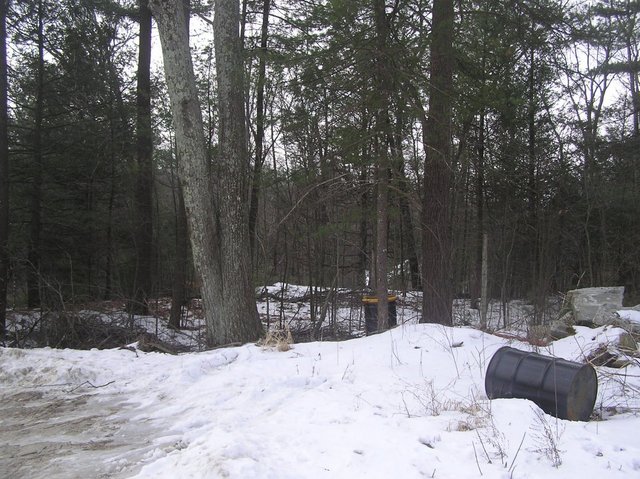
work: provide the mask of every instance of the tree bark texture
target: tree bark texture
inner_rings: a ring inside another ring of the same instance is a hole
[[[38,29],[37,34],[38,60],[34,120],[32,179],[30,205],[30,219],[28,253],[27,304],[30,309],[40,306],[40,271],[41,249],[41,236],[42,218],[41,220],[43,169],[43,146],[42,137],[43,133],[44,97],[44,8],[41,0],[38,3]]]
[[[454,20],[453,0],[434,0],[431,54],[431,67],[429,107],[425,146],[426,159],[423,204],[423,311],[421,322],[452,324],[452,304],[453,300],[450,201],[450,193],[452,181],[451,152],[451,116],[453,68],[454,59],[452,43]]]
[[[377,197],[376,226],[376,251],[375,255],[376,267],[376,287],[377,309],[377,327],[378,331],[383,331],[389,329],[388,283],[387,275],[388,275],[387,261],[388,249],[388,197],[389,171],[387,157],[385,150],[386,145],[383,139],[379,139],[380,144],[378,146],[379,160],[377,181],[378,185]]]
[[[484,177],[485,161],[485,125],[486,111],[484,107],[480,109],[479,120],[477,146],[477,155],[475,167],[476,171],[476,216],[477,220],[476,233],[476,253],[474,265],[474,273],[471,291],[471,304],[473,308],[480,309],[481,283],[483,256],[483,239],[485,231],[484,208],[484,197],[485,181]]]
[[[7,12],[9,5],[9,0],[0,0],[0,340],[6,336],[6,319],[9,260],[8,247],[9,227],[9,169],[8,146],[8,97],[6,25]]]
[[[251,244],[252,258],[256,258],[256,236],[259,200],[261,185],[262,167],[265,158],[264,149],[264,138],[265,130],[264,117],[265,107],[264,94],[266,79],[266,61],[268,41],[268,32],[270,8],[270,0],[264,0],[263,5],[263,12],[261,32],[260,55],[259,60],[256,99],[256,122],[255,145],[255,153],[249,215],[250,240]]]
[[[488,290],[488,234],[483,234],[482,249],[481,283],[481,296],[479,308],[480,314],[480,329],[486,330],[487,326],[488,300],[489,293]]]
[[[367,274],[369,259],[369,252],[368,254],[369,243],[368,239],[369,233],[368,221],[369,209],[369,193],[367,188],[362,188],[359,200],[360,219],[359,226],[359,241],[358,264],[358,286],[362,288],[369,288],[369,282],[367,278]],[[360,172],[359,179],[361,185],[365,185],[367,181],[367,167],[363,165]],[[366,159],[369,155],[367,148],[363,146],[362,159]],[[362,131],[365,132],[367,131],[365,126]]]
[[[376,229],[376,281],[377,315],[378,330],[383,331],[389,328],[388,283],[387,275],[388,231],[388,206],[389,174],[390,164],[388,150],[388,141],[392,135],[389,117],[389,99],[392,94],[390,71],[390,58],[388,49],[389,29],[384,0],[374,0],[373,4],[376,32],[375,77],[378,94],[376,109],[376,124],[378,161],[377,166],[377,206]]]
[[[247,217],[248,187],[248,160],[243,103],[243,93],[242,62],[239,32],[239,2],[216,2],[214,29],[220,106],[220,152],[213,169],[215,177],[215,194],[208,164],[202,118],[189,46],[182,0],[151,0],[150,6],[158,25],[163,53],[165,75],[170,95],[179,161],[178,169],[183,189],[195,267],[199,272],[206,319],[208,340],[211,345],[257,340],[261,331],[251,279],[251,265]]]
[[[179,160],[178,169],[183,189],[194,262],[201,281],[201,292],[207,326],[208,341],[212,344],[222,344],[226,340],[214,334],[219,330],[218,323],[222,314],[222,278],[219,261],[220,252],[216,245],[219,233],[217,223],[214,219],[214,207],[212,185],[208,166],[202,116],[199,103],[182,2],[178,0],[152,0],[149,4],[157,23],[162,47],[165,75],[169,92]]]
[[[152,17],[146,0],[139,0],[139,43],[136,98],[137,104],[136,135],[136,150],[134,208],[135,228],[134,237],[136,256],[136,270],[134,276],[133,292],[128,310],[137,314],[148,314],[148,299],[151,292],[153,267],[153,161],[152,157],[153,149],[153,140],[151,120],[151,77],[150,73],[151,57],[151,45]]]
[[[185,208],[184,195],[183,189],[179,178],[175,178],[172,171],[172,183],[174,199],[175,225],[175,257],[173,263],[172,290],[172,300],[169,321],[169,326],[175,329],[180,329],[182,325],[182,312],[187,300],[186,288],[188,256],[188,247],[189,235],[187,217]],[[190,30],[191,0],[182,0],[187,36]],[[176,148],[175,154],[177,159],[178,153]]]
[[[247,147],[246,124],[243,93],[244,77],[244,67],[240,34],[240,4],[238,0],[215,0],[214,40],[219,101],[220,131],[219,157],[215,165],[217,179],[216,197],[220,225],[219,248],[223,253],[220,258],[224,312],[215,335],[234,341],[248,341],[256,339],[263,333],[256,306],[255,293],[252,283],[251,252],[248,221],[249,181],[249,157]]]
[[[421,289],[421,282],[418,255],[414,229],[414,222],[411,211],[410,194],[411,187],[405,173],[405,162],[402,149],[402,139],[401,135],[402,125],[400,119],[401,115],[399,113],[392,147],[392,153],[394,158],[392,172],[394,179],[394,188],[397,193],[401,219],[401,224],[404,228],[407,247],[407,259],[409,263],[410,284],[412,289]]]
[[[183,188],[182,188],[178,179],[175,191],[175,252],[174,269],[172,283],[172,304],[170,314],[169,325],[177,330],[181,327],[182,309],[186,300],[186,283],[188,256],[188,229],[187,218],[185,209]]]

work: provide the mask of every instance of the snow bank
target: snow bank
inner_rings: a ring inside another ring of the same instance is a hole
[[[98,351],[0,350],[2,391],[60,383],[105,385],[97,390],[86,385],[77,392],[126,398],[128,410],[120,413],[149,434],[149,444],[132,465],[124,457],[105,453],[98,459],[79,449],[73,458],[77,465],[89,460],[123,471],[118,477],[157,478],[381,478],[468,478],[532,478],[545,477],[618,478],[640,477],[640,446],[636,439],[640,368],[635,364],[626,369],[625,386],[608,387],[607,368],[599,369],[602,391],[596,408],[609,411],[605,420],[582,423],[559,420],[544,414],[528,400],[487,400],[484,390],[484,375],[490,358],[504,344],[528,350],[529,345],[492,336],[473,329],[423,325],[405,325],[385,333],[349,341],[296,344],[289,351],[281,352],[252,345],[176,356],[120,350]],[[538,351],[577,361],[585,357],[585,352],[620,333],[612,328],[576,328],[579,333]],[[0,445],[14,440],[0,434]]]

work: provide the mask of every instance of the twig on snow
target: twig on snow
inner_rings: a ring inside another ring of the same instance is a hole
[[[524,442],[526,435],[526,430],[523,435],[522,439],[516,452],[513,459],[510,468],[509,466],[509,471],[512,475],[513,474],[515,462],[519,453],[520,450]]]
[[[476,464],[480,473],[480,476],[483,476],[483,474],[479,464],[478,458],[475,445],[475,442],[472,441],[472,443]]]
[[[483,442],[482,438],[476,429],[475,431],[477,435],[484,452],[486,457],[489,464],[492,464],[492,462],[488,454]]]
[[[115,383],[115,380],[113,380],[109,382],[101,385],[95,385],[90,382],[91,381],[86,381],[82,383],[74,388],[68,391],[69,393],[73,392],[78,389],[85,385],[87,385],[95,389],[105,387],[114,383]]]

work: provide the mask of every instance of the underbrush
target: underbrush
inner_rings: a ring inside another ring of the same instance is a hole
[[[17,310],[7,311],[7,336],[4,344],[9,347],[30,348],[44,347],[78,349],[109,349],[121,347],[142,341],[146,344],[164,344],[166,350],[178,352],[202,350],[206,348],[203,323],[199,318],[194,322],[191,315],[182,324],[184,329],[176,330],[168,326],[168,309],[164,301],[156,301],[151,308],[152,316],[139,316],[126,313],[124,303],[109,301],[79,305],[67,305],[61,310]],[[165,317],[161,316],[163,310],[167,310]]]
[[[122,346],[135,341],[137,337],[145,331],[140,325],[128,324],[121,314],[107,314],[96,311],[78,310],[65,310],[63,311],[34,311],[12,312],[8,315],[9,331],[7,339],[8,346],[19,347],[44,347],[82,349],[108,349]]]

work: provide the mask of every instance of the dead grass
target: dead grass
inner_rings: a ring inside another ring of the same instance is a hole
[[[284,352],[290,350],[293,343],[293,338],[289,328],[285,327],[284,329],[270,329],[267,333],[265,337],[258,341],[257,345],[262,347],[264,349],[276,349],[277,351]]]

